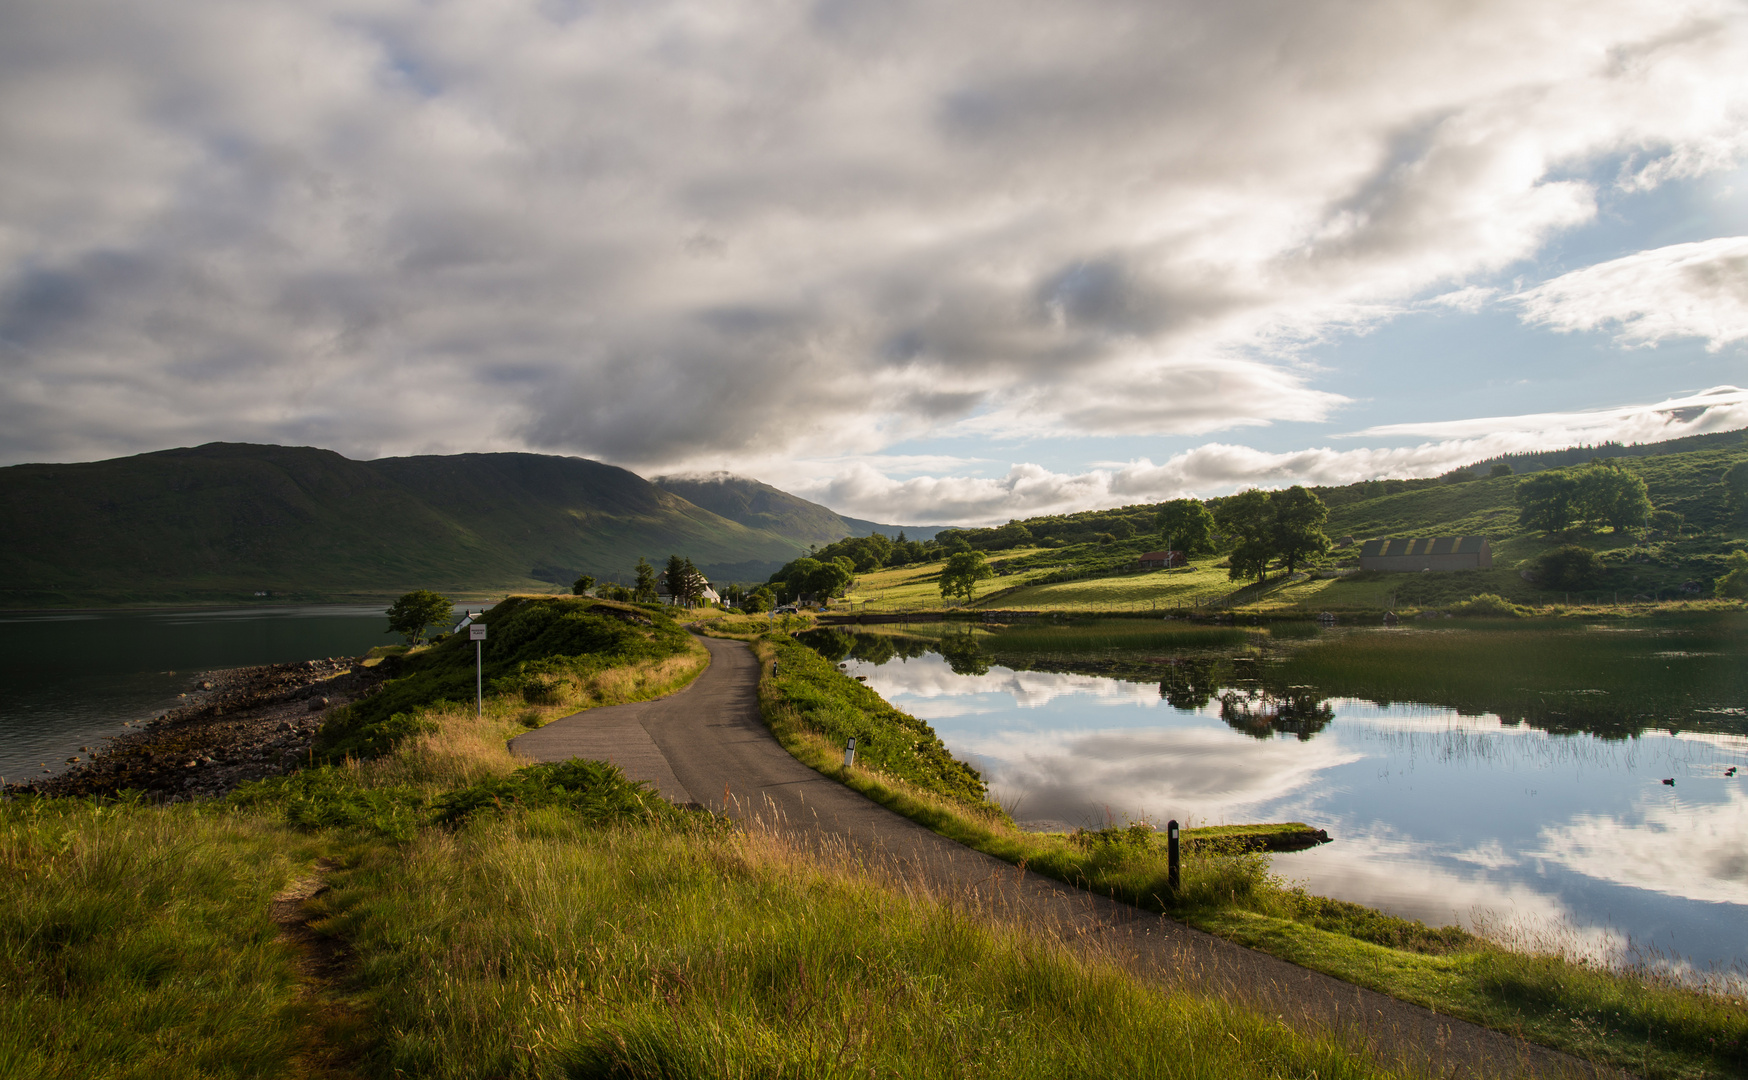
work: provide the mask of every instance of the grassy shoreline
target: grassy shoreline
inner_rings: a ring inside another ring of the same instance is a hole
[[[482,717],[466,702],[445,701],[440,647],[401,675],[437,697],[396,706],[408,721],[367,754],[250,785],[225,800],[154,804],[135,799],[20,798],[0,804],[0,1015],[0,1078],[417,1076],[438,1078],[746,1075],[1004,1077],[1391,1077],[1359,1044],[1293,1031],[1277,1019],[1190,992],[1163,992],[1042,935],[984,922],[946,897],[922,897],[875,872],[670,803],[598,764],[525,765],[507,752],[508,737],[581,704],[589,685],[526,676],[618,674],[618,685],[670,690],[703,670],[686,651],[653,657],[625,638],[614,664],[579,663],[533,648],[495,680]],[[593,604],[542,600],[518,608],[555,640],[579,641]],[[650,618],[636,639],[650,646],[670,636],[663,612],[623,609]],[[282,930],[284,903],[319,949]],[[511,641],[507,617],[493,628],[493,641]]]
[[[1357,905],[1308,895],[1269,876],[1266,858],[1245,850],[1241,843],[1209,843],[1185,854],[1184,885],[1175,896],[1168,892],[1162,840],[1146,825],[1053,835],[1021,832],[980,786],[972,793],[911,778],[921,762],[861,758],[855,768],[843,766],[840,747],[847,735],[903,728],[909,719],[799,642],[769,635],[753,645],[763,662],[760,698],[774,735],[803,763],[935,831],[998,858],[1175,918],[1227,938],[1351,982],[1592,1060],[1658,1077],[1748,1076],[1748,1009],[1743,1001],[1684,988],[1649,971],[1613,972],[1558,957],[1516,952],[1456,928],[1435,929]]]

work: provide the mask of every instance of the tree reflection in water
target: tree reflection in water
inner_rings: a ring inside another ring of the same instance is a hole
[[[1281,692],[1259,689],[1226,689],[1219,694],[1222,720],[1234,729],[1259,739],[1267,739],[1278,733],[1295,735],[1300,741],[1307,741],[1320,732],[1333,720],[1334,712],[1327,700],[1304,688],[1295,688]]]
[[[1234,729],[1261,740],[1279,733],[1290,733],[1303,742],[1325,729],[1335,715],[1327,700],[1308,687],[1269,686],[1236,668],[1252,666],[1240,659],[1178,657],[1167,660],[1167,671],[1160,684],[1160,696],[1172,707],[1187,711],[1202,710],[1218,699],[1221,719]]]

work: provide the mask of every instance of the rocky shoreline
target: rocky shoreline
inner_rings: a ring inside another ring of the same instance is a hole
[[[137,726],[137,730],[106,738],[104,748],[83,748],[67,771],[33,782],[4,785],[3,795],[112,796],[123,790],[141,791],[148,800],[171,802],[220,797],[244,782],[284,774],[312,760],[313,743],[329,711],[375,692],[389,673],[378,661],[342,657],[204,672],[184,697],[188,703]]]

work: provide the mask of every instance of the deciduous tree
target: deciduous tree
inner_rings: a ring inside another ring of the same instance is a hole
[[[1284,561],[1288,573],[1293,573],[1304,560],[1327,553],[1332,545],[1322,528],[1328,517],[1327,507],[1316,494],[1298,485],[1269,495],[1268,507],[1271,520],[1270,527],[1275,555]]]
[[[1265,576],[1267,565],[1274,552],[1268,493],[1258,489],[1248,489],[1222,501],[1215,515],[1219,528],[1235,542],[1229,560],[1229,580],[1260,579]]]
[[[1211,550],[1216,522],[1214,516],[1200,500],[1183,498],[1164,503],[1156,517],[1156,524],[1163,536],[1167,549],[1183,551],[1187,555],[1202,553]]]
[[[409,646],[418,645],[424,638],[427,630],[430,626],[447,622],[453,610],[451,599],[429,590],[418,590],[403,595],[394,602],[386,612],[390,624],[387,632],[402,634]]]
[[[994,573],[979,551],[963,551],[949,557],[941,574],[939,583],[941,594],[944,598],[958,596],[967,601],[973,598],[977,581],[993,578]]]
[[[1580,517],[1588,521],[1607,524],[1617,533],[1629,528],[1642,527],[1647,523],[1653,510],[1645,480],[1617,461],[1595,461],[1578,472],[1576,499]]]
[[[1559,470],[1550,470],[1530,475],[1516,482],[1514,492],[1519,511],[1519,525],[1549,533],[1564,532],[1575,521],[1578,483],[1570,474]]]
[[[573,584],[573,595],[582,596],[587,594],[589,590],[593,588],[595,584],[595,578],[588,575],[581,575]]]

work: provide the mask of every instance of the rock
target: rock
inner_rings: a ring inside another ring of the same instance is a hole
[[[205,691],[209,691],[213,689],[213,684],[209,681],[202,681],[199,685],[199,689]]]
[[[1526,582],[1534,583],[1537,579],[1536,573],[1532,570],[1526,569],[1520,571],[1519,577]]]
[[[287,721],[283,721],[277,726],[276,730],[281,731],[290,731],[294,730],[292,724]]]
[[[325,697],[311,699],[308,711],[312,713],[319,712],[328,706],[329,702]]]

